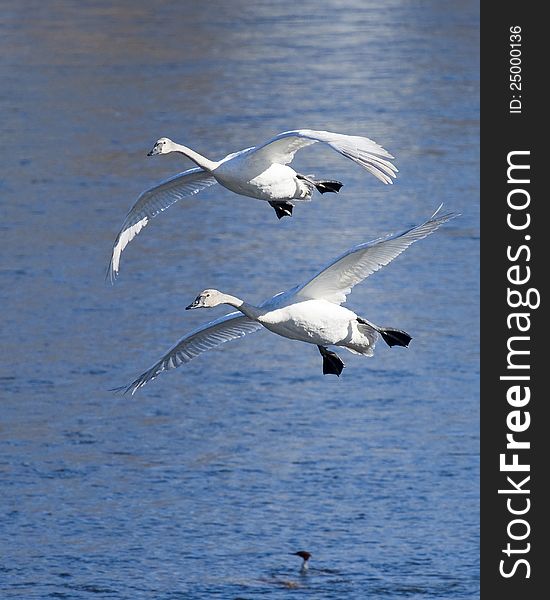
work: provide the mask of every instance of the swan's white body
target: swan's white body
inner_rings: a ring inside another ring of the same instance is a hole
[[[238,194],[265,201],[297,200],[310,201],[312,191],[311,187],[306,184],[305,180],[301,180],[296,177],[297,173],[290,166],[278,164],[262,164],[250,159],[250,155],[246,151],[244,155],[240,155],[228,161],[222,162],[212,173],[218,183]]]
[[[272,332],[287,338],[323,346],[329,345],[342,346],[351,351],[369,356],[373,353],[374,345],[378,335],[375,330],[368,331],[364,326],[360,332],[357,316],[353,311],[322,299],[308,299],[300,300],[299,296],[291,295],[283,301],[276,301],[264,307],[265,312],[257,317],[258,322]]]
[[[343,347],[352,352],[368,356],[372,356],[379,333],[390,344],[385,336],[397,333],[408,337],[407,343],[395,342],[399,345],[407,345],[410,337],[402,331],[379,327],[357,316],[353,311],[341,306],[354,285],[389,263],[413,243],[434,232],[439,226],[458,215],[453,213],[437,216],[441,206],[428,221],[398,234],[390,235],[355,247],[342,255],[307,282],[288,291],[276,295],[258,306],[251,305],[233,296],[214,290],[204,290],[188,308],[212,307],[221,304],[228,304],[238,310],[198,328],[184,337],[157,362],[129,385],[121,388],[134,394],[138,389],[153,379],[161,372],[188,362],[203,352],[230,340],[238,338],[263,328],[287,338],[317,345],[325,361],[325,352],[339,358],[325,349],[327,345]]]
[[[114,243],[108,271],[109,278],[114,281],[118,275],[121,254],[126,246],[147,224],[149,220],[182,198],[193,195],[210,186],[218,183],[237,194],[274,203],[284,203],[291,207],[290,201],[309,201],[316,183],[309,178],[301,176],[288,165],[298,150],[318,142],[324,143],[364,168],[385,184],[390,184],[398,169],[386,159],[394,158],[388,152],[375,142],[365,137],[351,136],[323,131],[316,131],[303,129],[281,133],[262,145],[245,149],[231,154],[219,161],[212,161],[187,147],[165,138],[158,140],[149,155],[164,154],[178,152],[195,162],[197,167],[178,174],[143,192],[129,212]]]

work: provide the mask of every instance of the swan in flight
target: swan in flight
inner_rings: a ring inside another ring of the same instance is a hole
[[[342,347],[356,354],[372,356],[379,334],[388,345],[408,346],[412,336],[401,330],[378,326],[341,305],[356,284],[389,263],[413,243],[431,234],[441,225],[459,215],[455,213],[439,214],[442,204],[428,221],[397,234],[392,234],[357,246],[347,251],[303,284],[278,294],[256,307],[238,298],[213,289],[205,289],[186,309],[206,308],[226,304],[238,310],[198,328],[186,335],[159,360],[130,384],[113,390],[134,393],[165,370],[177,367],[190,361],[201,353],[227,342],[263,328],[284,337],[316,345],[323,359],[323,373],[340,375],[344,366],[340,357],[326,346]]]
[[[228,155],[220,161],[212,161],[196,152],[167,138],[160,138],[147,156],[178,152],[192,160],[197,166],[167,179],[142,193],[127,215],[114,243],[107,275],[113,283],[119,271],[121,253],[127,245],[147,224],[149,220],[182,198],[193,195],[208,187],[217,183],[238,194],[266,201],[272,206],[279,218],[292,215],[293,201],[309,201],[315,188],[321,193],[338,192],[342,186],[341,182],[329,180],[316,180],[312,175],[300,175],[289,166],[298,150],[320,141],[364,168],[385,184],[391,184],[398,170],[389,160],[394,157],[375,142],[365,137],[352,136],[335,133],[303,129],[280,133],[262,145],[245,149]]]

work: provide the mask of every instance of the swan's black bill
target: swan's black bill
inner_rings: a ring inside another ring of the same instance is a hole
[[[147,154],[147,156],[153,156],[159,154],[160,152],[159,148],[155,145]]]
[[[200,307],[202,306],[200,296],[196,298],[192,303],[185,307],[185,310],[195,309]]]

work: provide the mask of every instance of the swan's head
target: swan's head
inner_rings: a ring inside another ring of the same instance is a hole
[[[174,142],[168,138],[165,137],[158,139],[151,151],[146,156],[152,156],[162,154],[166,154],[172,152],[174,149]]]
[[[200,308],[208,308],[217,306],[226,302],[227,300],[227,296],[221,292],[217,290],[213,289],[207,289],[200,293],[196,298],[190,305],[186,307],[186,310]]]

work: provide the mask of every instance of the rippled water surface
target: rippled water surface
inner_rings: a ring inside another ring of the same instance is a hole
[[[474,598],[478,596],[478,364],[478,4],[467,1],[224,2],[7,0],[0,11],[1,209],[0,331],[2,336],[0,445],[1,519],[0,598],[204,599],[209,598]],[[420,222],[441,203],[463,214],[354,289],[348,305],[369,320],[409,331],[414,339],[408,350],[380,345],[372,359],[342,353],[347,367],[340,379],[322,375],[318,349],[262,332],[227,345],[155,380],[131,398],[107,390],[130,381],[187,331],[224,310],[184,312],[183,308],[205,287],[216,287],[256,303],[309,277],[326,262],[353,245]],[[298,154],[294,165],[301,171],[344,181],[341,194],[320,196],[280,223],[267,205],[215,186],[175,206],[152,222],[124,252],[120,279],[113,288],[103,280],[111,245],[128,208],[143,189],[192,165],[180,156],[145,157],[157,138],[167,135],[213,158],[262,142],[278,132],[301,127],[367,135],[394,153],[400,174],[394,186],[386,186],[327,148],[313,147]],[[289,554],[302,548],[313,553],[309,574],[299,575],[300,559]]]

